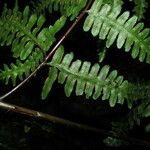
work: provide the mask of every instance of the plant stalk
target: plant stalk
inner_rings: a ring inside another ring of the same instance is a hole
[[[102,135],[108,137],[108,136],[111,137],[127,141],[129,144],[139,146],[150,148],[150,142],[145,140],[135,138],[122,135],[117,135],[116,133],[109,131],[86,125],[78,123],[64,119],[48,114],[37,111],[22,107],[3,102],[0,102],[0,108],[11,111],[16,113],[21,114],[32,117],[49,121],[50,122],[55,124],[59,124],[63,126],[76,129],[81,130],[88,132],[90,132]]]

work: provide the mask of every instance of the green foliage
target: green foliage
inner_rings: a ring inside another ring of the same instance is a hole
[[[107,48],[105,47],[104,46],[103,50],[98,53],[99,58],[99,62],[101,62],[105,59],[107,51]]]
[[[144,117],[149,117],[150,115],[150,105],[148,105],[144,110],[142,113]]]
[[[135,100],[136,101],[137,100],[146,99],[148,102],[150,98],[150,82],[146,82],[146,84],[143,80],[143,82],[139,81],[134,82],[136,83],[131,83],[130,86],[130,90],[128,94],[129,95],[129,99]]]
[[[33,1],[34,6],[35,4],[34,12],[38,13],[39,14],[43,13],[44,14],[45,14],[45,10],[47,10],[51,13],[54,11],[52,10],[56,11],[60,11],[62,15],[64,15],[71,18],[69,19],[72,20],[76,18],[81,10],[84,8],[87,2],[87,0],[38,0],[38,1],[36,0],[36,2]]]
[[[147,95],[147,98],[143,98],[139,104],[135,106],[130,111],[126,116],[122,117],[120,121],[116,122],[112,122],[112,132],[114,132],[118,134],[119,135],[128,135],[131,129],[136,125],[140,126],[142,123],[142,118],[150,117],[150,100]],[[150,130],[150,122],[149,124],[145,126],[145,129],[148,133]],[[105,141],[107,145],[109,141],[109,140],[106,137]],[[117,139],[112,138],[113,141],[114,139],[114,141]],[[138,90],[137,93],[139,92]],[[146,96],[146,93],[145,94]],[[123,143],[122,144],[123,146]]]
[[[16,58],[20,57],[20,61],[19,58],[14,65],[12,62],[9,68],[5,63],[4,68],[4,70],[1,70],[0,75],[0,79],[7,81],[4,83],[8,84],[9,79],[11,79],[14,86],[16,85],[16,81],[17,77],[21,80],[23,80],[23,78],[28,76],[30,72],[33,72],[43,60],[44,56],[51,46],[56,40],[55,35],[64,25],[66,20],[66,17],[62,16],[61,18],[57,20],[53,26],[51,25],[48,27],[43,27],[42,29],[43,22],[44,24],[45,19],[42,15],[38,17],[34,14],[29,17],[29,7],[26,7],[22,14],[14,9],[12,12],[10,9],[10,11],[5,8],[4,7],[4,12],[1,18],[0,30],[1,32],[0,37],[0,41],[1,45],[12,45],[12,49],[13,55]],[[30,31],[32,28],[32,32]],[[21,60],[26,60],[24,61]]]
[[[57,79],[59,83],[64,85],[64,92],[68,98],[74,90],[77,96],[84,95],[87,97],[85,98],[108,100],[111,107],[115,106],[118,103],[122,105],[127,101],[127,105],[132,110],[118,123],[113,123],[112,130],[119,134],[117,135],[127,134],[130,129],[132,129],[135,124],[140,126],[141,122],[141,118],[146,118],[150,117],[150,88],[149,83],[139,82],[135,83],[124,80],[123,76],[119,76],[117,70],[113,70],[107,65],[98,64],[103,61],[111,45],[114,45],[115,41],[118,49],[125,49],[125,52],[131,52],[132,58],[137,58],[142,62],[146,60],[146,63],[150,64],[150,43],[149,28],[144,28],[144,23],[138,22],[138,20],[144,19],[144,14],[148,5],[145,0],[134,0],[135,4],[134,12],[136,16],[131,16],[129,11],[122,12],[122,7],[124,0],[94,0],[89,10],[85,11],[87,16],[82,18],[84,22],[83,27],[84,32],[90,31],[92,34],[91,38],[98,36],[100,40],[105,40],[106,44],[98,49],[103,50],[99,52],[99,62],[92,65],[90,62],[79,60],[74,61],[74,57],[73,53],[65,54],[64,48],[60,46],[55,53],[51,61],[47,62],[46,56],[52,52],[51,47],[57,39],[56,34],[60,32],[65,25],[67,21],[69,22],[75,19],[85,7],[88,1],[84,0],[40,0],[36,1],[32,1],[34,6],[33,12],[29,6],[26,6],[22,13],[16,3],[15,9],[8,9],[5,5],[0,20],[0,45],[9,47],[15,60],[10,65],[4,64],[4,69],[0,71],[0,80],[4,80],[7,85],[10,79],[15,87],[17,79],[23,80],[33,72],[43,63],[43,66],[48,66],[49,72],[44,84],[41,95],[42,99],[46,99]],[[51,20],[50,16],[44,15],[46,11],[50,13],[58,12],[62,16],[52,25],[50,25]],[[110,145],[121,145],[124,141],[114,139],[109,136],[105,142]],[[150,130],[150,123],[144,128],[149,132]],[[60,44],[61,39],[55,46]],[[70,27],[68,31],[73,31]],[[78,23],[76,20],[75,25]],[[62,37],[65,38],[66,34]]]
[[[134,13],[135,11],[135,14],[138,18],[138,20],[144,19],[145,18],[144,13],[145,13],[147,8],[148,8],[148,2],[147,4],[146,0],[132,0],[135,4],[135,6],[133,10]]]
[[[43,58],[43,54],[42,52],[37,50],[38,51],[33,52],[32,55],[30,55],[28,59],[23,63],[19,60],[18,61],[17,59],[15,64],[13,63],[10,64],[10,67],[7,66],[9,65],[4,64],[4,70],[1,70],[0,75],[0,79],[6,82],[4,83],[7,84],[8,84],[10,79],[11,79],[14,87],[16,85],[16,81],[18,77],[21,81],[22,80],[30,74],[30,72],[32,72],[36,69],[40,62],[42,62]]]
[[[104,0],[100,1],[102,0],[98,1],[101,2],[104,6],[104,4],[108,4],[111,5],[112,9],[111,7],[112,10],[116,8],[116,7],[120,7],[121,8],[124,3],[123,0]]]
[[[72,63],[73,57],[73,53],[67,54],[64,57],[64,51],[62,47],[60,47],[55,54],[51,62],[48,64],[52,66],[51,68],[50,66],[49,74],[45,82],[42,92],[42,99],[46,98],[55,80],[58,78],[58,82],[62,84],[65,83],[65,92],[66,96],[70,96],[74,88],[77,96],[85,94],[88,99],[91,95],[93,99],[97,99],[98,97],[102,95],[102,100],[110,99],[109,100],[110,106],[113,106],[112,107],[117,103],[123,104],[124,103],[124,99],[127,98],[128,88],[128,83],[126,80],[124,81],[122,76],[118,76],[118,75],[116,70],[110,72],[109,66],[105,65],[107,66],[100,67],[100,65],[96,64],[91,67],[91,63],[89,62],[83,62],[83,63],[79,60],[73,61]]]
[[[49,28],[42,28],[43,25],[45,21],[45,19],[41,14],[38,18],[36,14],[30,15],[29,7],[28,6],[24,9],[23,13],[19,12],[16,8],[13,10],[8,10],[7,8],[3,8],[5,9],[3,12],[0,23],[0,32],[1,32],[0,36],[0,40],[1,46],[6,45],[12,45],[12,49],[13,55],[16,58],[20,57],[21,60],[25,60],[32,52],[35,48],[44,53],[47,51],[55,40],[55,35],[64,24],[66,19],[62,15],[62,18],[55,24],[59,24],[55,26],[53,30],[51,25]]]
[[[149,29],[147,28],[144,29],[144,24],[142,23],[137,23],[138,18],[136,16],[130,17],[129,16],[130,13],[127,11],[120,15],[121,11],[121,7],[116,7],[112,9],[111,5],[107,4],[103,4],[103,0],[95,0],[90,10],[89,11],[83,27],[84,31],[89,31],[90,29],[93,36],[97,36],[98,35],[100,39],[106,39],[106,47],[108,48],[113,44],[116,39],[117,41],[117,48],[119,49],[123,47],[124,46],[126,52],[131,51],[131,54],[133,58],[135,58],[139,57],[139,59],[142,63],[146,58],[146,63],[150,63],[150,44]]]

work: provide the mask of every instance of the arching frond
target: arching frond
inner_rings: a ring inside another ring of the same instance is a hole
[[[144,12],[145,14],[147,7],[148,9],[148,2],[147,4],[146,0],[132,0],[135,4],[135,6],[133,10],[135,13],[135,14],[138,18],[138,20],[144,19],[145,17],[144,16]]]
[[[10,79],[12,80],[14,86],[15,84],[16,86],[16,79],[18,78],[23,81],[23,78],[28,76],[30,72],[33,72],[38,66],[40,62],[42,62],[46,52],[48,51],[50,47],[56,39],[55,38],[55,34],[63,27],[66,20],[66,17],[63,16],[55,22],[53,26],[51,25],[47,28],[41,28],[44,21],[44,17],[42,16],[38,18],[40,19],[34,20],[36,15],[31,15],[31,17],[27,17],[25,22],[25,17],[28,13],[29,8],[27,7],[26,7],[23,13],[24,18],[21,20],[17,19],[17,15],[15,18],[14,13],[11,17],[8,13],[8,16],[2,16],[3,19],[0,20],[0,30],[1,32],[0,37],[0,41],[1,45],[12,45],[12,50],[14,54],[15,57],[20,57],[21,61],[18,59],[15,64],[13,63],[12,63],[9,68],[5,63],[4,68],[5,69],[0,71],[0,79],[5,80],[7,84]],[[35,28],[33,28],[33,24],[37,21],[37,24]],[[12,22],[12,27],[10,23],[10,22]],[[30,31],[32,27],[33,31]],[[7,17],[10,16],[10,18]]]
[[[34,49],[38,47],[38,50],[42,51],[44,53],[47,51],[55,40],[55,34],[61,29],[64,24],[66,20],[67,19],[63,16],[55,23],[54,27],[50,26],[49,28],[43,27],[45,28],[42,27],[45,21],[45,20],[44,16],[36,17],[38,16],[34,14],[30,15],[29,7],[27,6],[22,13],[15,9],[14,10],[10,10],[6,8],[4,10],[2,16],[0,20],[0,44],[3,45],[12,45],[12,48],[13,56],[17,58],[20,57],[21,60],[25,60],[31,53]]]
[[[34,6],[35,6],[34,11],[35,12],[39,14],[44,13],[46,9],[47,10],[51,13],[51,12],[55,11],[60,11],[62,15],[64,15],[68,17],[70,17],[71,20],[75,19],[78,15],[80,11],[84,8],[87,2],[87,0],[38,0],[38,1],[36,0],[36,2],[33,2]]]
[[[131,17],[129,17],[129,12],[127,11],[120,15],[121,11],[121,7],[116,7],[112,9],[111,5],[107,4],[103,5],[103,0],[95,0],[91,8],[88,13],[88,15],[84,23],[84,28],[83,26],[84,31],[89,31],[90,29],[93,36],[97,36],[98,35],[100,39],[106,39],[106,45],[108,49],[112,44],[113,44],[116,39],[117,41],[117,46],[120,50],[124,45],[126,52],[131,51],[131,54],[133,58],[137,58],[138,57],[141,62],[145,60],[145,58],[147,63],[150,63],[150,43],[149,28],[144,28],[144,24],[142,23],[137,23],[137,19],[139,19],[135,16]]]
[[[58,82],[61,84],[65,84],[65,88],[64,86],[66,96],[70,96],[73,90],[75,89],[75,92],[77,96],[82,95],[85,93],[87,99],[88,98],[92,96],[93,99],[98,99],[101,95],[103,100],[109,99],[110,106],[114,106],[117,103],[124,103],[124,99],[127,98],[128,84],[128,83],[125,79],[124,81],[122,76],[118,76],[118,74],[116,70],[112,71],[111,72],[109,66],[100,67],[100,65],[96,64],[92,66],[90,62],[83,62],[83,63],[79,60],[72,62],[73,58],[73,53],[67,54],[64,57],[64,51],[62,47],[60,47],[56,52],[51,62],[49,63],[51,67],[50,67],[48,76],[44,84],[44,86],[42,92],[42,99],[45,99],[50,91],[53,84],[58,77]]]

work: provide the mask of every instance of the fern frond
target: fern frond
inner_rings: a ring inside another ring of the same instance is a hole
[[[142,118],[146,117],[150,117],[150,101],[146,99],[144,100],[143,101],[142,99],[141,104],[140,104],[134,108],[132,108],[128,114],[123,118],[121,118],[120,122],[112,122],[112,131],[120,134],[125,134],[125,135],[129,133],[129,130],[134,129],[132,128],[136,125],[140,126]],[[146,131],[148,131],[149,127],[149,124],[145,127]]]
[[[36,69],[39,64],[43,59],[43,54],[42,52],[37,50],[38,51],[33,52],[32,55],[30,55],[28,59],[23,63],[19,60],[17,60],[15,64],[13,63],[9,64],[11,65],[9,66],[5,64],[4,65],[4,70],[0,70],[0,80],[6,81],[5,82],[5,84],[8,84],[10,79],[11,79],[14,87],[16,84],[16,82],[17,78],[21,80],[22,80],[30,74],[30,72],[32,72]]]
[[[102,1],[100,0],[103,5],[106,4],[107,4],[111,5],[112,9],[115,9],[117,7],[122,7],[123,3],[124,4],[123,0],[104,0]]]
[[[13,83],[14,87],[16,84],[16,79],[18,78],[21,80],[23,80],[23,78],[28,76],[30,72],[33,72],[38,66],[41,61],[42,63],[43,58],[45,54],[49,49],[52,44],[55,40],[55,34],[63,27],[66,20],[66,17],[62,16],[61,18],[57,20],[53,26],[51,25],[50,24],[49,28],[43,28],[39,33],[38,27],[34,29],[32,33],[30,32],[25,35],[24,34],[24,30],[28,29],[28,25],[25,29],[19,31],[16,29],[17,32],[13,31],[13,26],[10,31],[8,27],[5,28],[7,29],[3,31],[3,35],[6,34],[6,38],[5,38],[2,36],[0,36],[0,40],[2,40],[3,37],[3,44],[5,41],[7,45],[12,44],[13,49],[13,53],[15,51],[14,55],[16,56],[16,55],[20,56],[21,60],[23,59],[25,61],[20,61],[19,58],[14,65],[14,63],[12,63],[9,68],[8,65],[5,64],[4,66],[4,70],[1,70],[0,75],[0,79],[7,81],[4,83],[8,84],[9,80],[11,79]],[[27,48],[35,50],[34,51],[27,54]],[[35,41],[32,41],[32,38],[30,38],[29,34],[33,35]],[[10,37],[11,41],[10,43],[7,39],[7,37]],[[40,23],[40,17],[38,20],[38,26]],[[38,32],[37,38],[35,35],[36,32]],[[28,7],[27,6],[24,12],[27,11]],[[24,59],[28,56],[30,56],[25,60]],[[2,29],[0,26],[0,30],[2,31]],[[21,24],[19,21],[18,24],[19,22],[21,26]],[[37,44],[38,42],[38,45],[35,44]],[[31,42],[31,46],[30,44]],[[20,51],[20,55],[19,53]]]
[[[132,102],[136,103],[136,106],[131,109],[130,111],[125,117],[121,118],[120,122],[113,122],[112,125],[112,131],[117,132],[115,133],[119,132],[121,134],[126,134],[136,125],[140,126],[142,118],[146,117],[150,117],[150,88],[149,83],[143,83],[143,82],[141,83],[131,84],[130,82],[128,85],[128,99],[132,99]],[[146,131],[149,132],[149,123],[145,128]],[[138,103],[137,101],[138,99]]]
[[[55,35],[60,29],[64,24],[66,20],[66,17],[62,17],[55,23],[59,25],[54,25],[54,27],[50,26],[49,28],[44,28],[42,27],[45,21],[45,20],[44,16],[37,17],[37,15],[33,14],[34,15],[30,15],[29,7],[27,6],[22,13],[15,9],[13,10],[5,9],[1,18],[0,23],[0,43],[2,46],[6,44],[7,45],[12,45],[12,49],[13,55],[16,58],[20,57],[21,60],[25,60],[37,46],[39,48],[38,49],[44,53],[48,50],[55,40]]]
[[[103,5],[103,0],[95,0],[95,1],[92,6],[88,13],[89,13],[84,23],[83,27],[84,31],[89,31],[90,29],[93,36],[97,36],[98,35],[100,39],[106,39],[106,47],[108,48],[113,44],[116,39],[117,41],[117,46],[120,50],[124,45],[126,52],[131,51],[131,54],[133,58],[135,58],[139,57],[139,59],[142,63],[146,58],[146,63],[150,63],[150,42],[149,29],[147,28],[144,29],[144,24],[142,23],[137,23],[137,17],[135,16],[129,18],[129,12],[127,11],[120,15],[121,11],[121,7],[116,7],[112,10],[111,6],[107,4]]]
[[[133,12],[135,12],[135,14],[138,18],[138,20],[144,19],[145,17],[144,16],[144,12],[145,14],[147,7],[148,9],[148,2],[147,4],[146,0],[133,0],[134,4],[135,2],[135,8],[134,6]]]
[[[130,89],[128,94],[128,98],[133,101],[142,100],[143,99],[147,99],[148,102],[150,98],[150,83],[148,82],[144,83],[146,82],[137,82],[135,83],[130,83],[129,85],[129,89]]]
[[[80,11],[84,8],[87,2],[87,0],[38,0],[38,2],[33,2],[33,6],[35,6],[34,11],[35,12],[39,14],[43,13],[44,14],[45,14],[45,10],[47,10],[51,13],[54,11],[52,10],[56,11],[60,11],[62,15],[64,15],[68,17],[70,17],[71,20],[75,19],[78,15]]]
[[[44,84],[44,86],[42,92],[42,99],[45,99],[50,91],[53,84],[58,77],[58,81],[61,85],[65,83],[65,88],[64,86],[66,96],[70,96],[74,88],[75,88],[75,92],[77,96],[82,95],[85,93],[87,99],[88,98],[92,96],[93,99],[98,99],[101,95],[103,100],[109,99],[110,106],[112,106],[112,107],[117,103],[123,103],[125,98],[127,98],[128,84],[127,80],[123,80],[123,77],[118,75],[117,71],[115,70],[111,72],[109,66],[100,67],[98,63],[92,66],[90,62],[83,62],[83,63],[79,60],[72,62],[73,58],[73,53],[67,54],[64,57],[64,51],[63,47],[60,47],[56,52],[52,60],[49,64],[50,64],[49,74]]]

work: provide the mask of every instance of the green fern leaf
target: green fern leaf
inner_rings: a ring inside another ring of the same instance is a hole
[[[112,6],[112,9],[115,9],[117,7],[122,7],[123,3],[124,4],[123,0],[101,0],[103,1],[100,0],[100,1],[104,6],[104,4],[108,4]]]
[[[129,85],[129,89],[130,89],[128,94],[129,96],[127,97],[133,101],[134,100],[135,101],[143,99],[146,99],[147,101],[148,102],[150,98],[150,83],[148,82],[144,83],[146,82],[136,82],[138,83],[133,83]]]
[[[94,64],[92,67],[90,62],[83,62],[83,63],[79,60],[72,62],[73,60],[73,53],[67,54],[64,57],[64,51],[63,47],[59,47],[59,48],[56,52],[52,60],[49,64],[51,66],[49,72],[49,74],[45,82],[42,92],[42,99],[45,99],[50,91],[53,84],[58,77],[58,82],[61,84],[65,84],[64,88],[66,96],[70,96],[74,89],[77,96],[82,95],[85,93],[87,99],[88,98],[92,96],[93,99],[97,99],[98,97],[102,96],[102,100],[110,99],[109,100],[110,106],[113,106],[112,107],[117,103],[123,103],[125,98],[127,98],[128,83],[126,80],[124,81],[122,76],[118,76],[118,74],[116,70],[110,72],[109,66],[100,67],[98,64]]]
[[[145,60],[145,58],[147,63],[150,63],[150,43],[149,30],[148,28],[144,29],[143,28],[143,23],[137,23],[137,17],[135,16],[129,18],[129,12],[127,11],[123,13],[123,14],[119,16],[119,15],[121,11],[121,7],[116,7],[112,9],[111,7],[112,6],[107,4],[103,5],[103,0],[95,0],[90,10],[89,9],[89,14],[86,19],[83,27],[84,31],[89,31],[90,29],[93,36],[97,36],[98,35],[100,39],[106,39],[106,47],[108,48],[113,44],[116,39],[117,41],[117,46],[120,50],[124,45],[126,53],[127,52],[132,50],[131,54],[133,58],[137,58],[138,57],[141,62]]]
[[[100,64],[105,58],[106,57],[107,49],[108,48],[104,47],[103,50],[98,53],[99,59]]]
[[[3,44],[12,45],[12,50],[14,53],[15,58],[20,56],[21,60],[25,60],[22,62],[18,59],[15,64],[13,63],[12,63],[9,68],[5,63],[4,68],[4,70],[1,70],[0,75],[0,79],[5,81],[7,85],[10,79],[11,79],[13,83],[14,87],[16,85],[16,81],[18,77],[21,81],[23,78],[28,76],[30,72],[32,72],[38,67],[39,63],[43,61],[43,58],[45,54],[49,49],[52,44],[56,39],[55,38],[55,34],[60,31],[60,29],[64,26],[66,19],[66,17],[62,16],[61,18],[56,21],[54,25],[50,25],[49,28],[44,28],[40,30],[40,26],[41,28],[43,24],[45,19],[42,15],[37,19],[36,15],[31,15],[31,17],[27,17],[29,16],[29,7],[26,7],[23,13],[23,17],[25,19],[18,21],[15,17],[18,12],[13,10],[13,15],[9,18],[10,14],[12,14],[12,10],[8,11],[9,10],[4,9],[3,14],[0,21],[0,31],[2,31],[2,33],[0,36],[0,42],[3,46]],[[31,29],[31,25],[33,27],[34,22],[36,22],[37,26],[32,30],[32,34],[31,32],[27,33],[28,29]],[[18,23],[18,27],[15,23],[12,27],[9,22],[10,21]],[[13,21],[12,18],[13,18],[15,19]],[[6,15],[4,14],[8,14],[8,16]],[[25,28],[24,24],[26,24]],[[10,19],[9,21],[7,19]],[[10,27],[7,26],[10,25]],[[21,26],[20,28],[19,25]]]
[[[4,64],[4,70],[0,70],[0,80],[6,81],[5,82],[5,84],[9,84],[8,83],[11,78],[13,85],[14,86],[16,85],[16,81],[18,77],[21,81],[22,80],[30,74],[30,72],[32,72],[36,69],[39,64],[43,59],[43,53],[40,51],[36,51],[31,54],[33,55],[30,55],[28,59],[23,63],[19,60],[17,60],[15,64],[13,63],[12,62],[9,68],[8,65]]]
[[[144,12],[145,14],[147,7],[148,9],[148,2],[147,4],[146,0],[133,0],[134,4],[135,2],[135,8],[134,6],[133,12],[135,12],[135,14],[138,18],[138,20],[144,19],[145,17],[144,16]]]
[[[45,14],[45,10],[47,10],[51,13],[54,11],[52,10],[56,11],[60,11],[62,15],[65,15],[66,17],[70,17],[70,20],[74,20],[78,15],[80,11],[84,8],[87,2],[87,0],[72,0],[74,1],[70,0],[38,0],[38,2],[36,1],[37,2],[32,1],[34,8],[34,12],[38,13],[36,14],[41,14],[41,13]]]
[[[8,45],[12,45],[12,49],[13,55],[16,58],[20,57],[21,60],[25,60],[31,53],[37,46],[39,48],[38,49],[44,53],[49,50],[50,46],[52,45],[55,40],[55,35],[62,27],[65,23],[66,19],[66,17],[62,16],[55,24],[54,26],[50,26],[49,28],[44,28],[42,27],[45,21],[45,19],[42,15],[38,17],[34,14],[30,15],[29,7],[27,6],[23,12],[23,13],[18,12],[20,11],[8,10],[4,10],[4,12],[1,18],[0,23],[0,33],[1,31],[0,38],[0,43],[3,47],[4,44]]]
[[[45,99],[46,98],[48,94],[51,89],[54,82],[57,78],[58,70],[55,68],[50,68],[49,73],[44,85],[42,95],[42,99]]]

